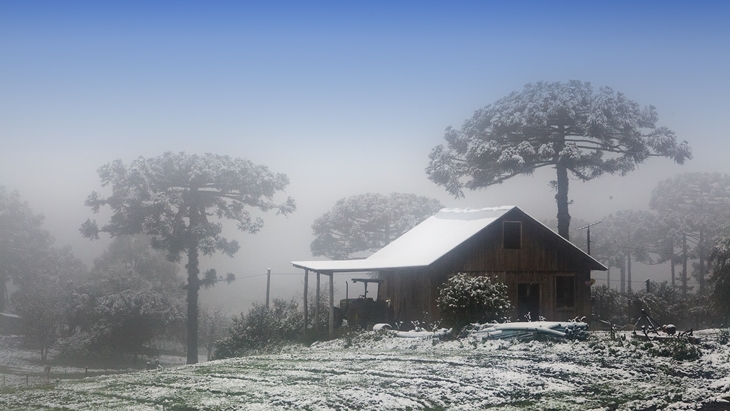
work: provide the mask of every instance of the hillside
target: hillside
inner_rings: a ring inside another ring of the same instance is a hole
[[[323,410],[429,410],[446,409],[463,410],[497,408],[501,410],[636,410],[683,409],[730,410],[730,349],[724,336],[715,330],[696,333],[706,341],[700,347],[701,356],[694,360],[678,360],[662,355],[692,356],[693,350],[670,350],[663,346],[625,342],[621,345],[599,332],[583,342],[532,341],[498,341],[478,342],[399,339],[370,333],[304,347],[289,347],[276,354],[258,355],[159,370],[54,382],[42,387],[5,389],[0,397],[0,409],[7,410]]]

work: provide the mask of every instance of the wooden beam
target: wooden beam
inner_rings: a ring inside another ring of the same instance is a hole
[[[320,290],[320,272],[316,272],[316,282],[315,299],[316,297],[315,304],[315,333],[319,338],[320,328],[319,320],[320,316],[319,314]]]
[[[308,282],[309,270],[305,268],[304,287],[303,298],[304,326],[303,332],[305,339],[307,334],[308,314]]]
[[[333,283],[333,279],[334,273],[330,271],[329,276],[329,318],[328,325],[329,337],[333,339],[334,333],[334,298]]]

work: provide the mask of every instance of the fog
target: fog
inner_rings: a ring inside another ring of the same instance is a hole
[[[555,219],[556,205],[548,181],[554,178],[550,169],[455,199],[425,177],[430,149],[442,142],[446,126],[459,127],[475,110],[535,81],[589,80],[595,88],[609,86],[642,105],[655,105],[662,124],[690,142],[695,158],[681,167],[664,158],[652,158],[629,176],[608,176],[586,183],[570,180],[571,216],[591,222],[625,208],[646,209],[655,183],[686,171],[730,171],[730,102],[729,3],[613,2],[609,4],[521,2],[517,3],[465,2],[438,5],[418,3],[316,4],[159,3],[31,2],[0,3],[0,185],[19,192],[35,212],[45,214],[44,228],[54,234],[56,246],[71,245],[74,253],[89,266],[109,243],[108,237],[94,242],[81,237],[77,228],[89,217],[103,223],[109,214],[94,215],[83,202],[93,190],[102,190],[96,169],[120,157],[127,164],[138,156],[155,157],[166,151],[205,152],[242,157],[288,175],[291,181],[285,193],[297,200],[298,210],[287,217],[264,213],[265,228],[256,235],[238,232],[228,223],[223,234],[242,243],[235,257],[217,256],[201,261],[201,268],[235,273],[239,280],[201,292],[201,302],[237,312],[264,298],[267,268],[272,269],[271,297],[288,298],[302,294],[303,271],[293,268],[289,261],[310,259],[311,223],[343,197],[370,192],[406,192],[433,197],[450,207],[481,207],[511,204],[542,220]],[[668,280],[666,270],[635,264],[634,280]],[[344,297],[346,275],[335,275],[338,297]],[[360,284],[350,287],[350,295],[362,292]]]

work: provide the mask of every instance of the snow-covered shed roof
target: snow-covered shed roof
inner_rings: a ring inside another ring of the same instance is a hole
[[[321,272],[357,272],[412,267],[424,267],[428,266],[491,224],[510,210],[518,208],[515,206],[502,206],[498,207],[475,209],[464,209],[444,208],[366,259],[352,260],[296,261],[290,262],[296,267]],[[594,261],[599,267],[603,265],[564,239],[564,241]]]

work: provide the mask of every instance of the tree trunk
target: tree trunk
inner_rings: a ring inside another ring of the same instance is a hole
[[[699,233],[698,249],[699,267],[698,277],[699,289],[699,295],[703,295],[705,290],[705,258],[704,235],[704,230],[700,228]]]
[[[4,273],[0,278],[0,312],[4,312],[6,311],[6,307],[5,307],[7,299],[8,294],[7,290],[7,286],[6,284],[8,279],[6,275]]]
[[[569,205],[568,198],[568,190],[569,186],[568,171],[566,166],[559,162],[556,166],[557,174],[557,193],[555,196],[558,211],[557,215],[558,225],[558,233],[567,240],[569,240],[569,228],[571,216],[570,217],[568,206]]]
[[[682,258],[682,293],[686,298],[687,292],[687,275],[688,255],[686,233],[683,234]]]
[[[631,265],[632,263],[631,258],[631,254],[627,252],[626,260],[627,270],[627,291],[630,295],[632,292],[632,269]]]
[[[198,362],[198,293],[200,285],[199,276],[199,270],[198,247],[197,237],[194,232],[198,225],[200,217],[197,208],[193,205],[190,206],[189,217],[190,221],[188,229],[188,261],[186,268],[188,273],[187,296],[187,364],[194,364]]]
[[[622,295],[625,294],[626,290],[626,272],[625,263],[622,259],[621,261],[620,274],[620,292]]]
[[[188,273],[187,308],[187,364],[194,364],[198,362],[198,349],[197,345],[198,335],[198,297],[199,283],[198,252],[197,247],[191,247],[188,251],[188,263],[186,266]]]

